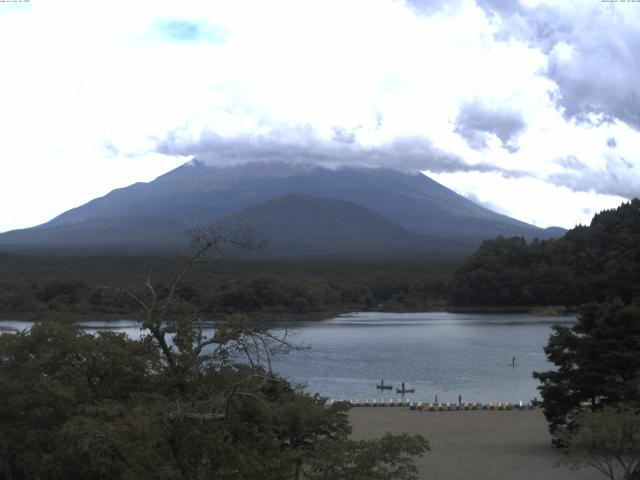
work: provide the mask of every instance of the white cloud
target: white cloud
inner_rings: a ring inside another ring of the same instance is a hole
[[[556,226],[571,228],[578,224],[589,225],[594,214],[604,209],[616,208],[625,198],[591,192],[575,192],[566,187],[553,185],[531,177],[507,179],[498,174],[489,172],[438,173],[424,172],[437,181],[447,185],[455,191],[480,204],[493,206],[499,212],[529,223],[544,227]]]
[[[0,7],[0,63],[5,73],[0,79],[0,157],[3,167],[0,179],[0,204],[12,207],[0,213],[0,230],[33,225],[116,187],[157,176],[211,144],[235,145],[238,158],[256,156],[256,146],[241,139],[264,138],[270,149],[285,155],[300,147],[299,132],[306,132],[303,147],[333,157],[332,162],[366,162],[400,167],[460,171],[436,177],[446,183],[492,203],[497,178],[488,171],[502,172],[501,183],[540,193],[545,188],[568,206],[532,215],[536,204],[514,203],[513,215],[543,224],[572,224],[578,202],[593,209],[620,199],[582,193],[575,196],[561,186],[617,194],[615,175],[594,186],[589,172],[600,172],[616,158],[625,158],[637,179],[640,134],[622,113],[618,121],[596,125],[577,122],[558,109],[558,105],[578,107],[601,90],[607,62],[597,41],[617,52],[603,32],[595,41],[586,37],[600,25],[624,27],[614,39],[618,42],[636,42],[637,14],[627,20],[614,12],[600,20],[591,9],[580,15],[572,13],[586,2],[561,8],[546,2],[505,2],[498,0],[415,1],[410,3],[389,0],[319,1],[300,0],[212,2],[188,1],[68,2],[30,2],[25,9]],[[456,123],[466,105],[481,105],[489,114],[487,129],[473,123],[473,131],[482,136],[481,149],[475,148]],[[566,96],[572,78],[598,67],[597,88],[590,84],[579,97]],[[636,61],[630,56],[632,67],[617,70],[615,100],[635,86],[621,87]],[[176,132],[180,134],[181,148],[155,153]],[[577,172],[558,161],[574,155],[588,172]],[[518,124],[505,130],[501,112]],[[465,182],[472,178],[479,183],[470,190]],[[585,55],[595,51],[599,63]],[[615,152],[606,144],[615,137]]]

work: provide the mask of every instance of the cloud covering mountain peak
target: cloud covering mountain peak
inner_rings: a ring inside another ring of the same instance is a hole
[[[494,182],[508,181],[532,199],[549,198],[549,206],[541,203],[535,221],[558,223],[547,214],[559,205],[575,205],[575,191],[591,210],[613,207],[634,191],[624,182],[638,177],[640,142],[640,57],[640,8],[631,2],[604,3],[592,0],[383,0],[328,1],[295,0],[215,2],[141,1],[129,6],[126,14],[109,4],[31,2],[0,9],[0,39],[6,45],[19,45],[2,57],[6,71],[14,73],[2,78],[0,124],[3,134],[0,157],[11,160],[0,187],[0,204],[18,206],[0,216],[0,230],[37,223],[73,205],[133,182],[150,180],[194,156],[216,165],[275,159],[332,166],[357,165],[428,171],[450,186],[493,204],[514,204],[512,214],[524,218],[524,212]],[[562,225],[583,221],[582,207],[564,210]],[[22,187],[30,183],[53,200],[35,207],[30,189]],[[577,158],[585,169],[569,168],[558,159]],[[616,172],[600,177],[588,172]],[[627,175],[618,175],[618,163]],[[34,168],[42,174],[33,180]]]

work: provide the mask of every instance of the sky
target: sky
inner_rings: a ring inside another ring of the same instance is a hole
[[[0,232],[40,224],[69,209],[123,186],[153,179],[193,158],[219,165],[270,160],[314,162],[334,169],[344,165],[385,167],[423,173],[480,205],[542,227],[588,224],[594,213],[640,195],[640,2],[593,0],[348,0],[123,1],[0,1]]]

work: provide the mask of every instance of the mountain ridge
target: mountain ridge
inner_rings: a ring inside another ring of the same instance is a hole
[[[558,234],[557,229],[545,230],[491,211],[470,201],[422,174],[410,174],[391,169],[347,167],[328,169],[310,164],[273,162],[248,164],[216,168],[194,159],[148,183],[138,183],[118,189],[66,212],[39,226],[0,235],[0,246],[23,244],[34,246],[63,245],[65,241],[86,246],[108,245],[113,237],[126,241],[128,231],[139,245],[158,245],[160,236],[165,245],[186,243],[185,231],[195,224],[219,223],[252,208],[292,194],[302,195],[311,209],[309,196],[324,201],[323,207],[317,205],[306,214],[313,216],[328,210],[334,211],[335,220],[333,225],[325,219],[325,229],[339,230],[348,228],[332,200],[346,202],[353,221],[361,225],[375,225],[383,231],[393,230],[384,220],[405,231],[404,242],[415,247],[414,239],[420,237],[441,244],[453,240],[470,245],[498,235],[545,239]],[[297,226],[289,223],[290,236],[300,236],[298,244],[307,244],[312,249],[327,251],[318,241],[303,241],[305,217],[299,214]],[[359,235],[362,246],[370,242],[371,233]],[[273,210],[277,202],[267,209],[272,223],[276,221]],[[280,208],[292,208],[291,199]],[[260,223],[254,214],[252,218],[253,223]],[[148,230],[146,237],[142,227]]]

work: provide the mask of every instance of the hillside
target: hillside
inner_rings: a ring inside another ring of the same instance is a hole
[[[377,247],[384,247],[392,230],[408,250],[415,251],[415,235],[426,237],[421,246],[438,254],[438,245],[449,247],[454,243],[459,254],[471,252],[484,239],[499,236],[523,235],[527,238],[548,238],[557,232],[547,231],[485,209],[421,174],[410,174],[388,169],[356,168],[329,169],[300,164],[269,163],[247,164],[230,167],[212,167],[197,161],[192,161],[148,183],[139,183],[117,190],[64,213],[41,226],[0,234],[0,248],[54,247],[111,248],[149,248],[182,249],[188,241],[187,230],[195,224],[219,223],[232,217],[248,219],[277,235],[282,227],[290,230],[296,245],[310,248],[297,250],[299,254],[316,254],[320,229],[309,231],[308,216],[323,218],[322,223],[334,235],[324,247],[335,244],[337,250],[323,248],[324,253],[341,252],[341,241],[334,242],[339,236],[351,246],[369,249],[372,245],[372,238],[385,238],[385,242],[377,242]],[[261,207],[257,206],[292,194],[300,194],[327,200],[350,202],[350,207],[345,209],[326,203],[322,208],[306,203],[307,212],[291,216],[285,212],[296,202],[277,202]],[[286,226],[279,219],[288,217]],[[382,231],[371,232],[375,225]],[[265,219],[258,219],[259,214],[266,214]],[[354,226],[347,226],[346,217]],[[329,213],[336,218],[328,219]]]
[[[418,241],[421,237],[354,203],[342,200],[320,198],[296,193],[277,198],[246,209],[225,219],[223,223],[238,224],[251,227],[257,235],[267,241],[269,252],[293,254],[313,251],[317,254],[328,253],[355,253],[359,251],[391,250],[405,246]]]
[[[557,240],[527,243],[523,238],[500,238],[485,242],[458,270],[450,286],[450,301],[458,306],[483,305],[507,306],[512,305],[562,305],[575,306],[591,301],[603,301],[610,297],[619,297],[628,302],[640,297],[640,200],[635,199],[615,209],[604,211],[595,215],[590,225],[576,227]]]

